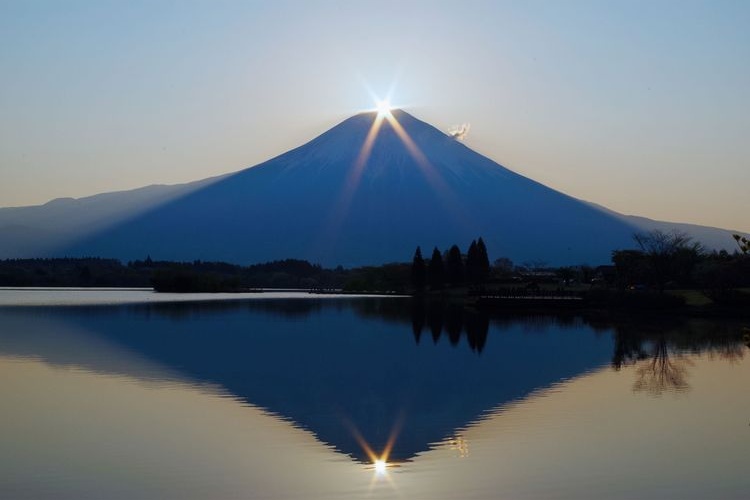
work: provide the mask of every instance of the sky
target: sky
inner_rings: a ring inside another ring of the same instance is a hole
[[[156,184],[173,184],[197,180],[250,167],[304,143],[357,112],[373,108],[373,93],[444,131],[467,122],[471,127],[464,144],[510,169],[573,196],[625,213],[663,220],[696,223],[750,232],[750,1],[450,1],[296,1],[74,1],[0,0],[0,207],[40,204],[58,197],[77,197]]]

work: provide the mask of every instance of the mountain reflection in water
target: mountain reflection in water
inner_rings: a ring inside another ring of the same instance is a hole
[[[117,306],[0,308],[0,395],[5,405],[0,427],[0,498],[298,498],[302,499],[399,498],[742,498],[750,485],[743,466],[750,440],[750,404],[744,396],[750,371],[739,325],[732,322],[562,316],[490,316],[448,304],[415,302],[408,299],[319,299],[306,296],[297,299]],[[393,438],[388,464],[374,464]]]
[[[247,404],[256,406],[313,433],[320,441],[361,462],[371,463],[362,440],[377,454],[386,448],[390,436],[395,436],[389,459],[394,462],[407,461],[447,440],[456,439],[457,432],[474,424],[488,413],[543,389],[609,364],[616,369],[639,362],[632,389],[653,394],[690,389],[686,374],[690,366],[679,353],[707,350],[729,358],[744,354],[737,327],[696,322],[621,323],[570,316],[488,316],[484,313],[449,304],[390,298],[382,299],[310,299],[88,307],[0,310],[0,354],[40,358],[53,365],[72,365],[103,373],[123,374],[148,380],[179,380],[216,387]],[[144,363],[121,363],[117,352],[135,353]]]

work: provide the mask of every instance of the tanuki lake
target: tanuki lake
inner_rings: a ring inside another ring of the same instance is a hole
[[[398,297],[319,296],[300,293],[168,296],[141,290],[56,291],[0,289],[0,499],[354,499],[358,498],[461,499],[741,499],[750,491],[750,355],[743,322],[668,317],[630,318],[545,315],[488,314],[467,308]]]

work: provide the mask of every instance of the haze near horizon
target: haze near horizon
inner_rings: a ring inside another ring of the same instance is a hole
[[[0,132],[0,206],[40,204],[57,197],[76,197],[149,185],[186,182],[247,168],[300,145],[349,116],[374,106],[372,96],[384,98],[445,131],[465,123],[471,126],[466,145],[521,174],[566,193],[628,214],[749,231],[747,191],[750,180],[750,144],[743,138],[750,125],[750,32],[750,5],[739,2],[631,2],[625,5],[584,2],[534,4],[479,2],[463,5],[430,2],[396,3],[275,2],[272,6],[253,2],[108,4],[91,2],[0,2]]]

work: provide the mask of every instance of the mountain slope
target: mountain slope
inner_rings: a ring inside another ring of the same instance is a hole
[[[132,190],[106,193],[77,199],[69,198],[59,198],[38,206],[0,208],[0,258],[19,257],[57,256],[59,249],[94,232],[114,225],[215,181],[216,177],[195,182],[177,185],[153,185]]]
[[[443,249],[456,242],[464,248],[475,237],[483,236],[492,257],[506,256],[518,262],[537,260],[551,264],[608,263],[612,249],[632,246],[632,235],[640,226],[632,220],[573,198],[505,169],[431,126],[402,111],[392,113],[398,122],[383,121],[377,134],[370,133],[378,119],[374,113],[363,113],[348,119],[304,145],[261,164],[182,192],[167,200],[103,226],[43,250],[47,255],[96,255],[129,259],[146,257],[181,260],[223,260],[245,264],[289,257],[309,259],[327,266],[375,264],[409,260],[418,244],[428,254],[433,245]],[[368,136],[374,139],[368,149]]]
[[[686,223],[655,220],[641,216],[621,214],[594,203],[589,203],[594,207],[638,228],[639,232],[661,231],[666,233],[675,232],[685,233],[690,236],[696,241],[701,243],[706,249],[726,250],[730,252],[737,250],[737,247],[732,237],[732,234],[740,234],[747,237],[747,234],[740,231]]]

